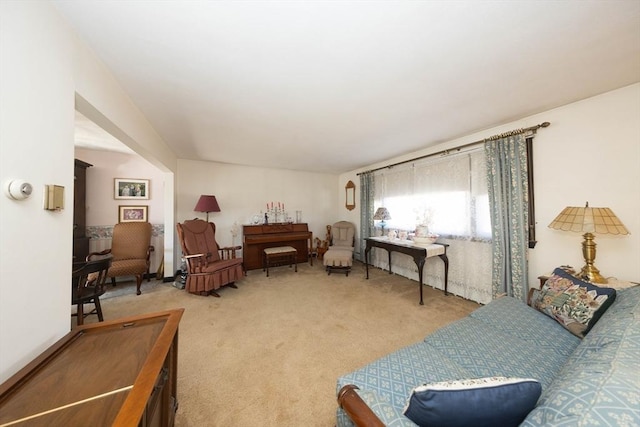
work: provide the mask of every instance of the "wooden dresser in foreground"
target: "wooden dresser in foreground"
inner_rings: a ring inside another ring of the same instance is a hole
[[[177,376],[178,326],[184,309],[177,309],[168,311],[81,326],[73,330],[0,386],[0,425],[32,426],[173,426],[177,407]]]
[[[312,245],[313,237],[306,223],[274,223],[276,224],[254,225],[243,225],[243,254],[244,266],[246,270],[250,270],[263,268],[263,250],[266,248],[284,246],[291,246],[297,250],[297,263],[312,262],[309,256],[309,249]]]

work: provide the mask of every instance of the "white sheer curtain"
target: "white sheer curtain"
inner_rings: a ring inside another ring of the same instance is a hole
[[[430,232],[439,235],[438,242],[450,244],[447,251],[449,262],[449,291],[462,297],[482,303],[486,303],[492,300],[491,273],[492,259],[490,218],[487,185],[485,153],[481,147],[464,152],[437,158],[429,158],[376,172],[374,200],[375,208],[385,206],[393,218],[387,222],[385,230],[401,230],[412,232],[417,224],[427,222]],[[441,290],[444,282],[444,268],[440,259],[436,257],[428,260],[424,268],[424,282]],[[412,258],[395,252],[392,256],[393,272],[418,281],[418,274]],[[385,250],[376,250],[371,259],[373,264],[382,268],[388,268],[388,258]]]

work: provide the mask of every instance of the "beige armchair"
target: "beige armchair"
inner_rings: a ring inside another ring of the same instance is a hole
[[[90,253],[87,257],[87,261],[110,254],[112,257],[112,263],[107,274],[107,278],[111,278],[112,286],[116,285],[115,278],[125,276],[134,276],[136,280],[137,291],[137,295],[141,294],[140,288],[144,274],[149,273],[150,259],[151,252],[154,251],[154,247],[150,245],[152,230],[151,224],[147,222],[129,222],[116,224],[113,229],[112,242],[111,248],[100,252]]]
[[[199,219],[193,219],[177,225],[177,231],[188,270],[185,288],[188,292],[204,296],[211,295],[217,297],[221,296],[215,290],[225,286],[236,288],[235,282],[244,277],[243,258],[236,258],[236,251],[242,248],[238,246],[220,248],[215,239],[215,224]]]
[[[332,272],[342,272],[348,275],[351,270],[353,259],[353,255],[355,240],[355,225],[347,221],[340,221],[332,225],[330,232],[330,244],[323,258],[323,263],[328,274]]]

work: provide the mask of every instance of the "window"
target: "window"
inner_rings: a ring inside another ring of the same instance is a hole
[[[447,238],[490,241],[491,231],[484,151],[480,147],[465,152],[436,158],[429,158],[378,172],[375,176],[375,207],[384,206],[389,210],[392,219],[387,221],[386,228],[413,231],[417,224],[427,224],[430,232]]]
[[[438,242],[448,244],[447,253],[450,260],[448,283],[449,292],[484,304],[492,300],[491,280],[492,274],[491,226],[485,153],[481,144],[462,152],[417,160],[412,163],[401,164],[373,172],[374,209],[383,206],[389,210],[392,219],[386,222],[385,228],[412,232],[419,223],[427,222],[431,232],[439,235]],[[418,274],[415,264],[410,256],[394,256],[392,260],[394,273],[418,280]],[[442,265],[436,262],[426,262],[423,268],[424,282],[440,289],[444,282]],[[384,269],[389,268],[389,258],[387,252],[373,250],[372,264]],[[379,234],[381,223],[374,221]]]

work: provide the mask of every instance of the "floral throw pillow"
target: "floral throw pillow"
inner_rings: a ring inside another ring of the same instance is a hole
[[[560,268],[557,268],[540,290],[534,290],[529,301],[530,306],[553,318],[573,334],[579,337],[584,337],[616,298],[616,292],[613,288],[602,287],[583,281]]]

